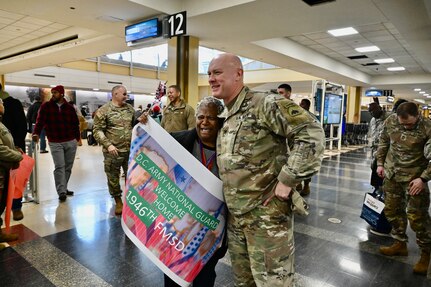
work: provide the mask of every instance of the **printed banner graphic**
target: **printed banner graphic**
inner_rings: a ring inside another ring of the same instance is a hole
[[[145,125],[138,125],[134,128],[129,163],[126,185],[126,190],[123,196],[122,226],[126,234],[162,271],[182,286],[188,286],[206,263],[220,246],[225,235],[226,209],[222,193],[222,183],[195,158],[177,142],[153,120],[149,118],[149,123]]]

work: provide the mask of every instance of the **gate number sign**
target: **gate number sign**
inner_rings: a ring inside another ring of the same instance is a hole
[[[164,36],[167,38],[175,37],[177,36],[186,34],[186,11],[184,11],[178,13],[166,16],[164,19],[165,30],[166,32]]]

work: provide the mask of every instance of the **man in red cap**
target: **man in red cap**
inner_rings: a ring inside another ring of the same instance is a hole
[[[54,172],[54,176],[56,188],[60,201],[64,202],[68,195],[73,195],[73,192],[67,190],[67,186],[73,165],[77,147],[77,143],[80,138],[79,125],[79,121],[74,107],[67,102],[64,98],[64,87],[59,85],[51,89],[52,97],[49,101],[42,104],[39,111],[32,137],[34,141],[38,142],[40,133],[44,127],[45,129],[55,167]]]

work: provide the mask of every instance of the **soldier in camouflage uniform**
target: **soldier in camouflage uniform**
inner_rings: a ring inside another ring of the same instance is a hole
[[[368,144],[371,149],[372,156],[373,160],[371,167],[372,171],[370,184],[378,191],[381,187],[384,180],[378,176],[376,172],[377,168],[377,163],[376,154],[378,147],[380,136],[383,129],[383,124],[388,116],[378,103],[372,102],[369,106],[368,110],[372,116],[372,119],[370,120],[368,134]]]
[[[181,92],[180,88],[176,85],[171,85],[168,89],[168,97],[170,102],[169,105],[164,108],[161,122],[161,126],[169,133],[179,131],[194,129],[196,125],[195,112],[193,108],[184,101],[181,97]]]
[[[122,193],[120,185],[120,170],[122,166],[124,172],[127,173],[130,146],[135,112],[133,107],[129,104],[125,102],[127,99],[127,89],[123,86],[115,86],[112,90],[112,100],[98,109],[94,118],[93,134],[98,143],[103,146],[104,166],[108,181],[108,188],[111,195],[116,202],[115,215],[121,215],[123,206],[121,197]]]
[[[371,149],[372,156],[371,171],[372,171],[371,176],[370,183],[374,188],[374,192],[381,194],[382,190],[383,179],[377,175],[377,160],[376,155],[379,143],[380,135],[383,129],[383,124],[388,116],[379,104],[375,102],[369,104],[368,110],[372,116],[372,118],[369,124],[368,137],[368,144]],[[376,235],[385,236],[389,236],[390,230],[389,226],[386,230],[377,230],[373,228],[370,228],[370,232]]]
[[[211,60],[208,71],[210,88],[214,97],[224,100],[226,107],[224,115],[226,119],[218,137],[217,150],[217,160],[220,176],[224,184],[224,195],[229,211],[228,229],[229,247],[234,275],[235,286],[293,286],[294,264],[293,212],[306,214],[306,204],[294,187],[301,181],[310,177],[319,170],[324,150],[324,133],[318,122],[292,101],[277,95],[267,95],[250,91],[243,83],[243,68],[239,58],[231,54],[222,54]],[[286,155],[286,138],[292,146],[289,159]]]
[[[427,183],[431,178],[431,121],[421,116],[415,103],[408,102],[400,105],[395,114],[388,117],[384,124],[377,153],[378,175],[384,178],[383,189],[385,193],[385,214],[388,220],[392,225],[392,236],[395,240],[394,245],[387,247],[380,247],[380,252],[385,255],[392,256],[397,255],[408,256],[406,228],[408,220],[412,229],[416,232],[417,242],[421,251],[421,259],[414,265],[413,272],[426,275],[430,259],[431,243],[431,224],[429,212],[430,200],[430,193]]]

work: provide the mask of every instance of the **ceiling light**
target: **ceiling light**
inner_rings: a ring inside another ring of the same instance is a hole
[[[95,91],[99,91],[101,89],[95,88],[92,89]]]
[[[381,64],[387,63],[391,63],[395,62],[393,58],[385,58],[381,59],[375,59],[374,62]]]
[[[427,96],[428,98],[429,94],[428,93],[424,93],[426,94],[423,94],[423,96]]]
[[[347,28],[342,28],[338,29],[328,30],[327,32],[332,35],[336,37],[344,36],[349,35],[358,34],[358,31],[351,27],[345,27]]]
[[[375,90],[377,88],[375,87],[370,87],[369,89]]]
[[[358,52],[364,53],[365,52],[369,52],[378,51],[381,49],[376,46],[367,46],[363,47],[356,48],[354,49]]]
[[[386,69],[389,71],[402,71],[406,69],[403,67],[390,67]]]
[[[415,88],[414,91],[421,91],[421,89],[419,88]]]
[[[427,92],[423,91],[420,91],[419,94],[425,94]]]

